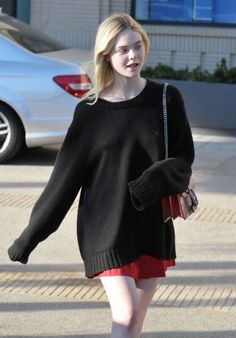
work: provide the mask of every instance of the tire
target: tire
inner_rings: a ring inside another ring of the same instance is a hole
[[[17,116],[11,108],[4,105],[5,104],[0,104],[0,163],[5,163],[14,157],[19,151],[25,143],[25,135],[23,126],[21,122]]]

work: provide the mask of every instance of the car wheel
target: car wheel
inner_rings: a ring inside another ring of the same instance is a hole
[[[4,105],[0,104],[0,163],[3,163],[13,158],[19,150],[20,150],[24,143],[24,130],[20,120],[14,112],[8,107]]]

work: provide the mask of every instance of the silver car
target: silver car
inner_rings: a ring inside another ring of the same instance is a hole
[[[28,25],[4,14],[0,14],[0,163],[4,163],[13,157],[23,146],[32,147],[60,143],[62,142],[72,118],[75,107],[85,92],[91,88],[91,81],[88,73],[91,56],[90,52],[67,48],[58,42]]]

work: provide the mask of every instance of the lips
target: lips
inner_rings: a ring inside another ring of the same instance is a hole
[[[127,65],[127,68],[135,68],[140,64],[136,63],[131,63],[133,64]]]

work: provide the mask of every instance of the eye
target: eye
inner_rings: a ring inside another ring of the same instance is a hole
[[[140,50],[142,47],[141,43],[140,45],[136,45],[135,48],[135,50]]]
[[[127,53],[128,52],[128,48],[127,47],[123,47],[119,49],[118,48],[118,52],[122,54]]]

